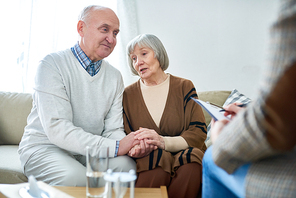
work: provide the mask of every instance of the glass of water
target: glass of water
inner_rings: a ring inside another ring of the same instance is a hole
[[[86,150],[86,175],[87,179],[86,192],[86,196],[89,198],[93,198],[106,197],[108,190],[108,184],[104,179],[104,174],[105,176],[107,169],[108,171],[109,159],[108,160],[109,153],[109,148],[107,147],[100,147],[98,151],[93,148],[87,147]]]
[[[129,184],[129,182],[122,180],[122,179],[119,175],[115,183],[114,187],[115,197],[118,198],[123,198],[127,190],[127,188]]]

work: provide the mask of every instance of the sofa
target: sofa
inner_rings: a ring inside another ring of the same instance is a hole
[[[17,183],[28,182],[27,177],[22,173],[21,166],[18,153],[17,154],[18,145],[20,141],[26,125],[27,116],[30,112],[32,105],[32,99],[31,94],[25,93],[20,93],[0,92],[0,160],[0,183],[12,184]]]
[[[31,94],[27,93],[22,93],[0,92],[0,160],[0,184],[13,184],[27,182],[28,180],[26,176],[22,172],[18,152],[17,154],[18,146],[20,141],[26,125],[27,117],[31,110],[32,106],[32,98]],[[222,106],[232,91],[205,91],[203,92],[198,92],[198,96],[200,100],[212,102]],[[208,126],[212,118],[204,111],[207,126]]]

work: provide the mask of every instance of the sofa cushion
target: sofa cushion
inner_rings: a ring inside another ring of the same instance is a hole
[[[20,141],[26,125],[27,117],[32,107],[32,95],[28,93],[18,93],[4,92],[0,92],[0,145],[6,144],[12,144],[17,145]]]
[[[206,101],[222,106],[225,102],[229,95],[230,95],[231,91],[201,91],[203,92],[198,92],[198,98],[203,101],[208,102]],[[203,112],[205,116],[207,126],[208,126],[211,120],[211,116],[202,108]]]
[[[26,176],[22,173],[20,160],[19,158],[19,154],[17,153],[18,147],[17,145],[1,145],[0,148],[0,183],[11,184],[27,182],[28,181]]]

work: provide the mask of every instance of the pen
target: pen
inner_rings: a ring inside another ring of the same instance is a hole
[[[223,109],[223,107],[214,103],[206,101],[208,102],[205,102],[209,104],[217,107]]]
[[[236,106],[240,107],[246,107],[247,105],[247,103],[238,105]],[[221,112],[226,111],[223,107],[220,111]]]

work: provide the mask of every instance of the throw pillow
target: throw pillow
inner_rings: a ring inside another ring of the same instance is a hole
[[[228,105],[236,102],[238,103],[247,104],[251,102],[251,99],[246,96],[238,91],[237,89],[233,89],[231,93],[228,97],[223,105],[223,107],[227,106]],[[211,123],[210,123],[207,128],[207,137],[205,141],[206,146],[208,147],[212,144],[211,141],[210,137],[211,131],[210,132],[211,127]]]
[[[251,99],[247,97],[243,94],[241,93],[236,89],[234,89],[226,100],[224,104],[223,103],[223,107],[224,107],[230,104],[237,102],[238,103],[247,104],[252,101],[251,100]]]

